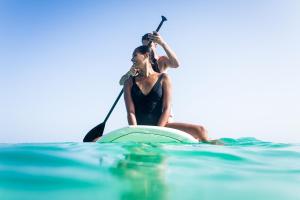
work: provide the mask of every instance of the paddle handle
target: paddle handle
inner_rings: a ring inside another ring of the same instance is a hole
[[[156,30],[156,32],[160,32],[159,31],[164,22],[167,21],[167,18],[163,16],[161,16],[162,19]],[[148,44],[148,47],[151,47],[152,42],[151,40]]]
[[[167,20],[167,18],[163,16],[162,17],[161,15],[162,19],[159,25],[156,30],[157,33],[159,31],[161,27],[165,20],[166,22]]]

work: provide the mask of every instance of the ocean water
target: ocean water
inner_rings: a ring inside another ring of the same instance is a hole
[[[225,146],[220,146],[205,144],[153,144],[123,143],[119,144],[79,143],[45,143],[23,144],[0,144],[0,200],[33,200],[37,199],[48,200],[106,199],[110,200],[119,199],[150,199],[157,200],[162,199],[181,200],[185,199],[210,200],[293,200],[300,200],[300,144],[284,144],[260,141],[253,138],[245,138],[237,139],[223,138]]]

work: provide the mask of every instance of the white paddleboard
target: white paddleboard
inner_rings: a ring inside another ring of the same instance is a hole
[[[163,143],[198,143],[198,140],[197,140],[189,134],[182,131],[170,128],[154,126],[149,126],[140,125],[136,126],[130,126],[118,129],[108,133],[102,136],[97,142],[102,143],[111,143],[128,142]]]

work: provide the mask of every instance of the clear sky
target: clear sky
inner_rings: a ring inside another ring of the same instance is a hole
[[[103,121],[108,111],[121,89],[118,83],[119,79],[131,66],[130,60],[133,49],[139,46],[142,34],[155,30],[163,14],[168,20],[161,29],[161,34],[177,54],[181,63],[179,69],[169,69],[173,84],[173,110],[176,121],[203,124],[213,138],[228,137],[234,138],[249,137],[270,141],[289,142],[300,142],[300,0],[254,0],[250,1],[228,0],[201,1],[197,0],[186,1],[172,0],[159,1],[115,0],[110,1],[94,0],[0,0],[0,142],[55,142],[82,141],[83,136],[92,128]],[[126,113],[123,98],[107,122],[105,132],[113,130],[127,125]]]

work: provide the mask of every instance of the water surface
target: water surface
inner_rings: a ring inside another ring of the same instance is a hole
[[[178,200],[187,199],[232,200],[236,199],[251,200],[300,200],[300,144],[284,144],[260,141],[253,138],[244,138],[238,139],[224,138],[225,146],[220,146],[205,144],[172,144],[122,143],[118,144],[80,143],[51,143],[19,144],[0,144],[0,200],[39,199],[47,200],[90,199],[165,199]]]

